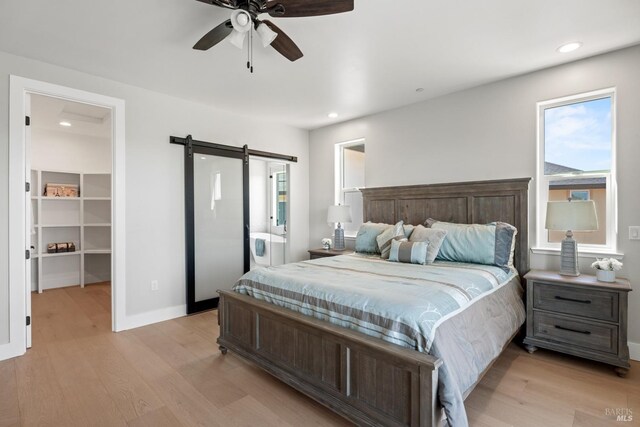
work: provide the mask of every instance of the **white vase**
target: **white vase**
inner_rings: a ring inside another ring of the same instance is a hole
[[[605,282],[615,282],[616,278],[615,273],[615,271],[607,270],[601,270],[597,269],[596,272],[596,276],[598,281]]]

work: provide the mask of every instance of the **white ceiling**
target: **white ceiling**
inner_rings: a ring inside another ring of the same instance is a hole
[[[107,108],[46,96],[38,95],[31,95],[31,124],[34,129],[39,129],[56,131],[86,136],[105,138],[110,138],[112,130],[111,121],[111,110]],[[72,125],[69,127],[61,126],[60,121],[66,121]]]
[[[229,16],[229,11],[192,0],[28,0],[0,1],[0,50],[207,104],[222,109],[304,128],[312,128],[417,102],[462,89],[640,43],[640,0],[541,0],[531,1],[497,0],[404,0],[355,0],[355,12],[323,17],[273,19],[301,48],[306,56],[291,64],[271,48],[263,49],[256,43],[254,55],[255,73],[246,72],[246,54],[225,41],[205,53],[190,49],[200,37]],[[562,54],[555,52],[560,44],[581,40],[585,45],[574,53]],[[336,120],[326,117],[331,110],[341,114]]]

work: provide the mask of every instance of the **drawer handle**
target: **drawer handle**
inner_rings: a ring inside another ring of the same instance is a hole
[[[592,331],[578,330],[557,325],[554,325],[555,328],[562,330],[579,333],[581,334],[590,335]]]
[[[592,301],[590,300],[582,300],[570,298],[568,298],[560,296],[555,296],[555,299],[565,301],[575,302],[580,303],[587,304],[591,304]]]

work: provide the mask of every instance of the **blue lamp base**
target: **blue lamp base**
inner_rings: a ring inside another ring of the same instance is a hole
[[[573,237],[573,233],[569,230],[561,243],[560,273],[561,275],[570,276],[579,276],[580,274],[578,268],[578,256],[577,241]]]
[[[344,230],[341,226],[339,222],[336,229],[335,228],[334,239],[334,249],[337,250],[345,250]]]

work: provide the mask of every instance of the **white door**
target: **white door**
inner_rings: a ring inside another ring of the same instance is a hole
[[[34,210],[38,207],[33,205],[32,195],[38,195],[39,191],[35,187],[38,183],[32,182],[31,169],[31,126],[27,124],[25,119],[25,183],[29,183],[29,191],[27,191],[25,199],[26,203],[25,242],[30,246],[29,251],[30,255],[25,264],[25,307],[27,319],[26,324],[26,347],[31,349],[32,343],[31,316],[31,298],[32,276],[32,264],[33,256],[38,252],[33,250],[33,243],[35,240],[32,232],[35,230],[34,217]],[[25,110],[27,118],[31,116],[31,97],[28,93],[25,97]]]

